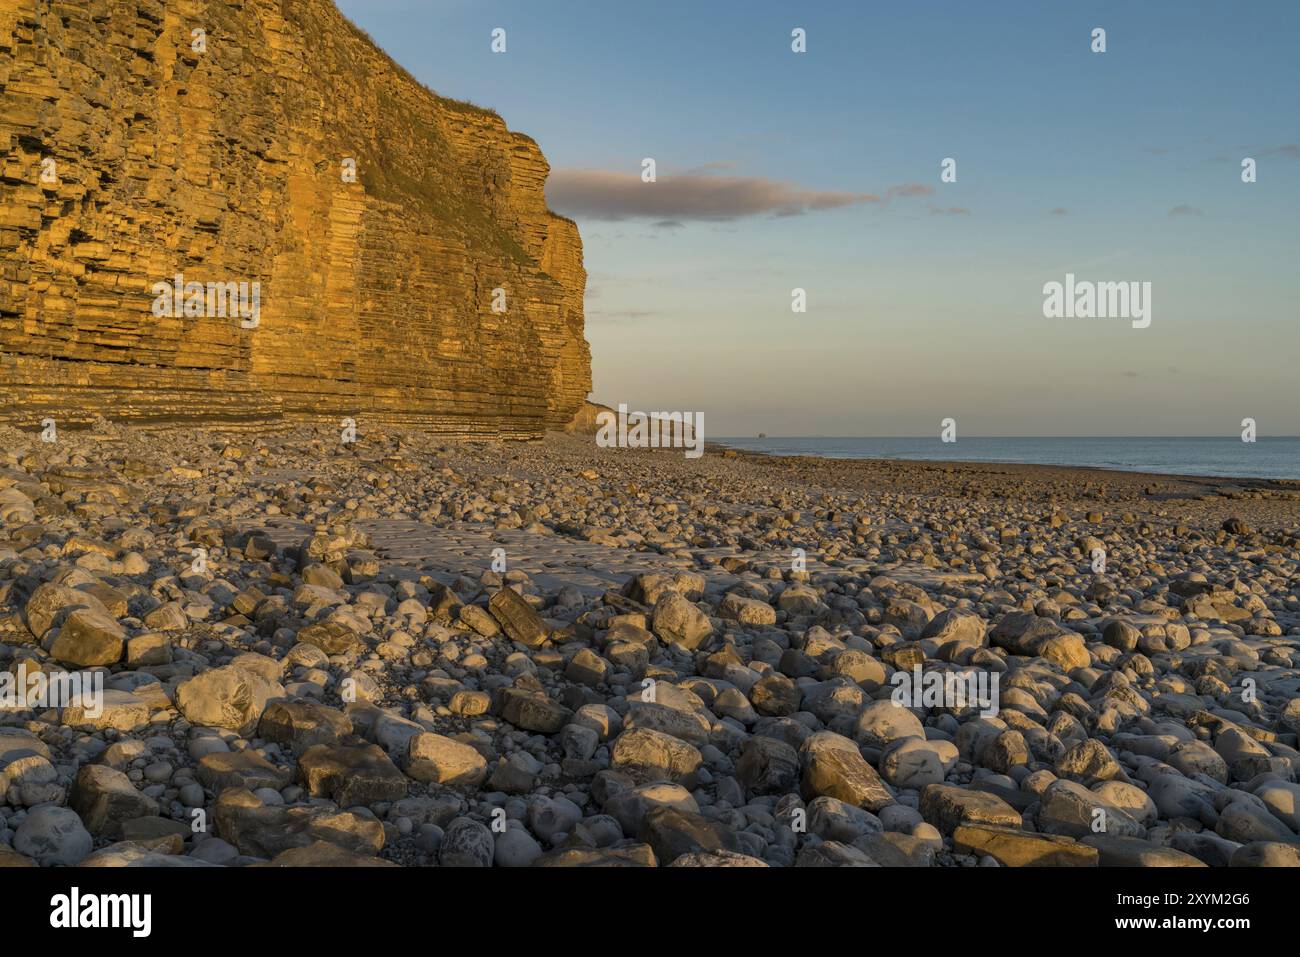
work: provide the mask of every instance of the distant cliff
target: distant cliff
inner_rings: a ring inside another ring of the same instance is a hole
[[[71,426],[102,414],[119,421],[368,417],[468,435],[528,436],[567,424],[590,390],[590,354],[582,329],[585,274],[577,226],[545,207],[546,160],[530,137],[509,131],[496,113],[434,95],[395,64],[326,0],[0,0],[0,420],[36,427],[46,415]],[[203,284],[207,294],[161,295],[179,282]]]

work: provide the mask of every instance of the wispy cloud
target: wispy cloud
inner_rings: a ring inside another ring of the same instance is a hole
[[[552,172],[546,190],[549,204],[555,210],[569,216],[608,221],[648,219],[658,228],[676,228],[688,222],[725,222],[753,216],[789,216],[932,194],[932,188],[918,183],[890,186],[883,194],[811,189],[769,178],[717,174],[713,170],[728,168],[730,164],[715,163],[682,173],[661,174],[656,182],[646,184],[637,174],[601,170],[563,169]]]
[[[1289,143],[1265,148],[1240,146],[1236,147],[1233,154],[1220,153],[1210,158],[1210,162],[1222,163],[1229,162],[1235,163],[1248,156],[1259,158],[1276,157],[1292,160],[1300,160],[1300,145],[1293,143]]]
[[[927,196],[932,195],[934,191],[932,187],[919,183],[914,182],[890,187],[885,194],[885,199],[892,199],[898,197],[904,197]]]
[[[1279,156],[1295,160],[1300,160],[1300,146],[1294,143],[1290,143],[1273,148],[1258,151],[1260,156]]]

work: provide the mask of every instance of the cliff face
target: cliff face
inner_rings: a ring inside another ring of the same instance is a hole
[[[590,390],[589,351],[583,335],[584,268],[577,227],[545,208],[546,161],[532,139],[510,131],[496,114],[433,95],[407,75],[325,0],[0,0],[0,419],[35,427],[45,415],[72,426],[102,413],[115,420],[330,418],[395,421],[461,434],[527,436],[566,424]],[[179,273],[186,283],[243,283],[260,308],[241,315],[214,315],[215,297],[190,310],[157,309],[158,283],[172,284]]]

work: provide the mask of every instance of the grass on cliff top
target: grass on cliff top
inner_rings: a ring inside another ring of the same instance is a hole
[[[374,91],[381,112],[388,122],[379,125],[391,131],[407,129],[410,139],[399,146],[376,133],[372,141],[375,161],[362,164],[360,174],[366,191],[380,199],[400,205],[416,205],[438,222],[458,231],[477,244],[499,252],[504,257],[520,265],[538,265],[508,231],[495,221],[482,204],[463,194],[453,173],[450,146],[439,128],[403,106],[399,99],[380,87]],[[438,105],[463,113],[500,119],[498,112],[467,101],[441,96],[418,80],[377,45],[368,34],[339,13],[354,38],[375,51],[399,75],[430,96]],[[356,59],[356,52],[341,44],[338,51],[359,71],[365,68]]]
[[[411,74],[408,70],[395,60],[374,41],[367,32],[350,21],[340,13],[340,17],[357,38],[362,40],[375,50],[395,72],[443,104],[458,111],[494,117],[500,119],[500,114],[492,108],[484,107],[467,100],[460,100],[439,94]]]

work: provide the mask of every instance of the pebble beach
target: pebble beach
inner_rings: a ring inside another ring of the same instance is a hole
[[[13,676],[80,674],[103,681],[99,699],[69,704],[6,699],[0,714],[0,866],[879,866],[1300,866],[1300,482],[1171,476],[1015,465],[839,460],[755,455],[710,445],[705,454],[598,448],[590,436],[550,433],[543,442],[452,443],[421,432],[359,427],[355,443],[318,424],[257,431],[127,428],[105,423],[54,440],[0,427],[0,667]],[[937,697],[899,694],[932,675]],[[991,701],[946,694],[963,686],[993,692]]]

